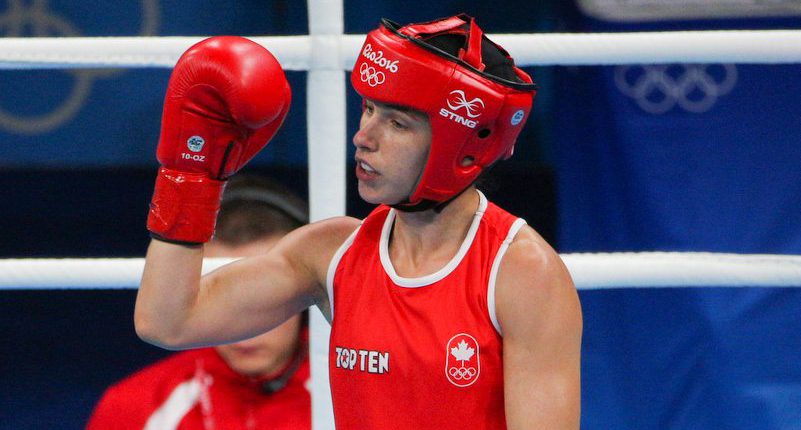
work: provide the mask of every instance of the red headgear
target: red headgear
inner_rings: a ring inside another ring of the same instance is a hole
[[[377,102],[409,107],[427,114],[431,125],[432,139],[428,159],[416,188],[401,206],[418,205],[424,201],[444,203],[465,190],[485,168],[502,158],[509,158],[512,154],[515,141],[529,115],[536,88],[528,74],[516,67],[507,52],[484,36],[472,17],[463,14],[448,18],[400,27],[385,18],[380,26],[368,34],[351,75],[352,86],[363,97]],[[456,57],[431,44],[427,40],[444,35],[459,36],[464,42]],[[512,76],[500,77],[485,71],[485,57],[490,50],[513,71]],[[464,159],[474,160],[469,165],[463,166]]]

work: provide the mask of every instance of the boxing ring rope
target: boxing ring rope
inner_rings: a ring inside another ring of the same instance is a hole
[[[346,71],[353,65],[365,35],[344,35],[343,0],[308,0],[309,36],[250,37],[271,50],[287,70],[307,71],[307,121],[309,153],[309,179],[311,220],[317,220],[345,214],[346,141],[345,117]],[[705,31],[605,34],[497,34],[489,36],[510,51],[519,66],[567,65],[608,65],[662,63],[737,63],[766,64],[801,63],[801,30],[759,30],[755,31]],[[618,253],[614,254],[564,254],[564,259],[578,287],[582,289],[625,288],[631,287],[746,286],[758,287],[801,286],[801,256],[716,254],[706,253]],[[109,37],[105,38],[0,38],[0,70],[108,68],[172,68],[183,51],[204,37]],[[144,263],[142,259],[0,259],[0,290],[134,288],[138,285]],[[311,312],[311,336],[313,425],[315,429],[333,429],[327,373],[327,324],[319,312]],[[223,262],[210,260],[203,270],[209,270]]]
[[[584,290],[619,288],[667,287],[801,287],[801,256],[783,255],[740,254],[688,252],[644,252],[640,253],[582,253],[561,255],[577,287]],[[0,260],[0,290],[27,290],[60,289],[80,290],[93,289],[133,289],[138,287],[144,265],[144,258],[87,258],[83,259],[10,259]],[[204,259],[203,272],[207,273],[233,260],[222,258]]]
[[[498,34],[489,36],[508,49],[520,66],[572,65],[610,65],[656,63],[707,63],[712,62],[766,64],[794,63],[801,62],[801,30],[726,30],[720,31],[700,31],[562,34]],[[103,68],[171,68],[183,52],[204,37],[76,37],[72,38],[0,38],[0,69]],[[323,36],[279,36],[250,38],[271,50],[285,69],[299,71],[320,70],[327,66],[340,70],[348,70],[354,62],[365,35],[327,35]],[[335,64],[319,64],[322,55],[335,58]],[[314,46],[324,45],[323,55]]]

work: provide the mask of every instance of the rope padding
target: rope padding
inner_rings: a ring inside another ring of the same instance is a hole
[[[137,288],[142,276],[145,260],[141,258],[86,258],[84,259],[8,259],[0,260],[0,290],[7,290],[74,289],[78,290],[89,289],[126,289]],[[229,258],[211,258],[203,260],[203,273],[207,273],[234,260]]]
[[[795,255],[741,254],[688,252],[644,252],[642,253],[606,253],[564,254],[562,257],[577,287],[583,289],[655,287],[801,287],[801,256]]]
[[[723,30],[715,31],[600,33],[498,34],[489,36],[509,50],[519,66],[552,65],[604,65],[658,63],[745,63],[760,64],[801,63],[801,30]],[[183,52],[204,37],[44,37],[40,38],[0,38],[0,69],[52,69],[75,68],[172,68]],[[271,50],[286,70],[313,70],[330,69],[333,65],[318,61],[312,46],[323,45],[339,53],[330,57],[339,59],[338,70],[349,70],[354,63],[365,35],[331,35],[249,37]]]
[[[633,253],[562,254],[562,257],[578,289],[640,288],[657,287],[801,287],[801,256],[793,255],[653,252]],[[0,290],[61,289],[129,289],[138,287],[144,266],[144,258],[122,259],[99,259],[12,259],[0,260]],[[205,259],[203,269],[206,273],[232,261],[232,259]]]

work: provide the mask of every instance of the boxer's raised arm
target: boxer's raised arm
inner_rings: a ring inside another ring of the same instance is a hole
[[[146,226],[155,240],[148,252],[146,267],[138,298],[135,319],[138,332],[151,341],[169,346],[179,322],[185,320],[193,305],[199,299],[198,290],[202,252],[200,247],[212,237],[225,180],[248,162],[273,136],[281,125],[289,109],[291,92],[282,68],[270,52],[260,45],[245,38],[230,36],[208,38],[193,46],[182,55],[174,68],[166,92],[157,157],[162,166],[159,170]]]
[[[359,221],[352,218],[340,217],[301,227],[283,238],[265,255],[236,261],[200,278],[202,248],[194,248],[153,240],[148,251],[145,269],[137,299],[135,319],[137,332],[147,342],[171,349],[182,349],[230,342],[252,337],[276,326],[295,314],[312,305],[317,305],[328,317],[329,305],[325,282],[328,266],[338,248],[359,225]]]

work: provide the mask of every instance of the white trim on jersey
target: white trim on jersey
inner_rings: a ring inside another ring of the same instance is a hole
[[[519,218],[511,225],[507,236],[498,250],[492,265],[488,283],[487,298],[487,305],[490,319],[498,334],[502,336],[502,331],[499,322],[497,321],[495,296],[497,273],[502,259],[505,253],[519,231],[526,223],[525,219]]]
[[[360,224],[342,244],[337,250],[329,264],[326,280],[326,285],[330,308],[330,324],[333,320],[334,316],[334,278],[336,271],[338,265],[345,252],[349,249],[355,239],[356,236],[361,227]]]
[[[385,271],[395,284],[402,287],[415,288],[429,285],[438,281],[449,275],[459,264],[470,248],[477,232],[482,217],[488,205],[488,202],[484,194],[477,190],[480,198],[479,207],[474,216],[472,223],[466,236],[460,248],[454,257],[441,269],[431,274],[415,278],[407,278],[399,276],[395,270],[390,259],[388,249],[389,237],[394,223],[395,213],[395,209],[390,210],[383,227],[379,245],[379,249],[380,259]]]
[[[144,430],[167,430],[176,429],[185,416],[197,403],[200,397],[202,389],[201,382],[196,379],[193,379],[180,384],[173,390],[168,398],[149,418],[144,426]]]

